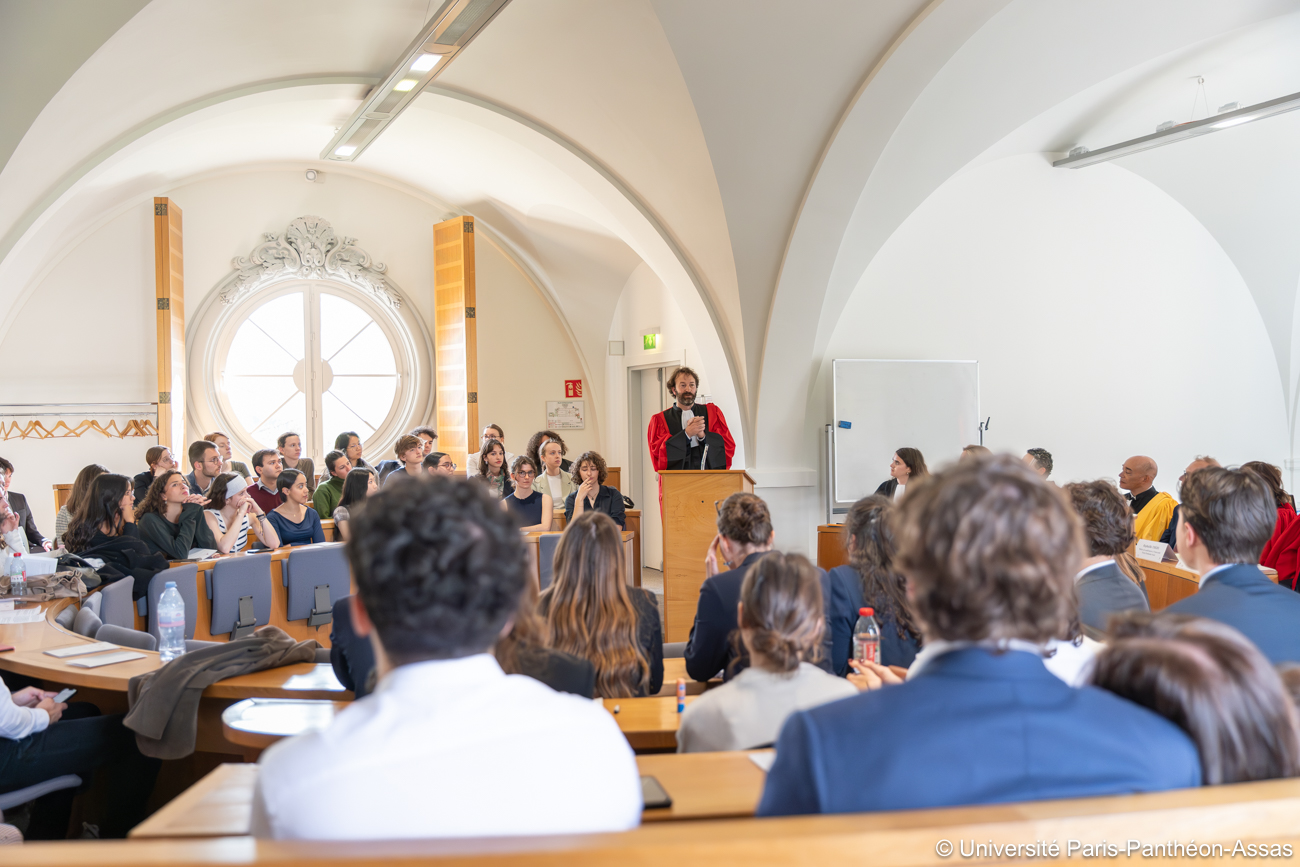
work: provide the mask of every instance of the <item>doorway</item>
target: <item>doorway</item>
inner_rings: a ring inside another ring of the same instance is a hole
[[[657,365],[628,369],[629,427],[629,479],[632,497],[642,511],[641,526],[642,567],[663,571],[663,542],[658,490],[658,477],[649,455],[647,439],[647,430],[653,416],[668,408],[670,403],[665,385],[668,376],[680,363],[673,363],[667,366]]]

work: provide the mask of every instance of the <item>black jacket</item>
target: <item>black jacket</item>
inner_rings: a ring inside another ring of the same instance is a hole
[[[146,470],[134,476],[132,480],[134,499],[135,504],[138,505],[145,497],[155,477],[151,471]]]
[[[610,516],[621,529],[626,529],[626,523],[625,508],[622,495],[617,489],[606,485],[600,485],[593,508],[596,511],[602,512]],[[573,517],[578,492],[575,490],[568,495],[564,505],[566,522],[571,521]]]
[[[140,535],[135,523],[125,523],[119,536],[107,536],[101,530],[97,530],[88,547],[74,553],[83,558],[96,558],[104,561],[105,567],[96,570],[104,584],[112,583],[130,575],[134,577],[133,598],[137,600],[146,595],[149,582],[157,573],[168,568],[170,564],[164,555],[152,551]]]
[[[875,494],[882,495],[888,498],[892,499],[898,486],[898,480],[892,477],[876,488]]]
[[[35,525],[33,516],[25,498],[21,493],[9,492],[7,496],[11,510],[20,518],[20,523],[25,533],[31,551],[40,551],[43,547],[46,540]]]

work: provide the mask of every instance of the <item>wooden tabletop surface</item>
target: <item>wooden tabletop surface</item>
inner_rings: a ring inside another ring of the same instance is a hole
[[[636,758],[640,774],[655,777],[674,802],[670,807],[644,810],[643,822],[752,817],[761,794],[766,775],[746,752],[707,753],[647,755]],[[258,764],[222,764],[130,832],[131,839],[235,837],[249,834],[253,791],[260,768]],[[753,752],[771,754],[770,749]]]

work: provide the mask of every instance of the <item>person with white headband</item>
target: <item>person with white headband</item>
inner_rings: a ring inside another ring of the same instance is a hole
[[[221,554],[228,554],[242,550],[246,545],[251,515],[256,524],[256,534],[264,546],[272,549],[280,547],[280,541],[277,533],[263,510],[249,494],[246,481],[236,473],[223,473],[214,480],[208,492],[208,508],[205,513],[205,519],[216,541],[217,549]]]

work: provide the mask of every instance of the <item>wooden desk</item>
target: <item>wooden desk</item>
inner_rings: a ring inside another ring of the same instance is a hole
[[[684,658],[664,658],[664,680],[661,689],[657,695],[665,696],[670,695],[675,696],[676,680],[680,678],[686,680],[686,690],[688,695],[698,695],[709,689],[723,684],[720,678],[703,683],[693,680],[686,671]]]
[[[676,732],[680,723],[680,715],[677,711],[676,695],[639,698],[603,699],[603,706],[613,715],[621,730],[634,750],[647,750],[676,749]],[[687,695],[685,702],[688,706],[698,696]]]
[[[753,816],[767,776],[745,752],[645,755],[636,758],[640,774],[655,777],[673,799],[672,807],[644,810],[643,823],[693,819],[710,819]],[[219,766],[130,832],[130,839],[235,837],[249,835],[253,794],[260,768],[256,763],[232,763]]]
[[[236,863],[250,867],[315,867],[337,864],[413,867],[434,864],[495,867],[602,867],[606,865],[708,864],[712,867],[857,863],[868,853],[872,867],[946,867],[966,861],[957,854],[942,856],[935,851],[939,840],[1005,843],[1059,842],[1060,856],[1051,861],[1071,865],[1064,852],[1068,840],[1092,846],[1106,841],[1121,847],[1130,839],[1152,844],[1220,845],[1225,857],[1236,844],[1289,844],[1293,852],[1300,848],[1294,817],[1300,810],[1300,780],[1292,779],[1186,789],[1159,793],[882,813],[649,823],[625,833],[405,841],[316,842],[258,842],[248,838],[197,840],[75,841],[14,846],[5,852],[5,867],[230,867]],[[1030,863],[1028,858],[974,858],[984,864]],[[1190,864],[1192,859],[1168,857],[1158,863]],[[1075,850],[1071,858],[1091,864]],[[1147,863],[1135,855],[1125,862]]]
[[[228,742],[259,752],[281,739],[328,727],[337,713],[351,703],[346,701],[269,698],[249,698],[231,705],[222,712],[222,733]]]
[[[555,531],[549,531],[545,533],[534,531],[523,533],[525,544],[528,548],[529,562],[529,573],[536,584],[540,585],[539,556],[539,538],[544,535],[560,535]],[[635,583],[639,585],[639,569],[633,570],[634,558],[634,533],[625,530],[621,533],[628,578],[637,578]]]
[[[641,527],[642,509],[627,509],[625,513],[625,529],[633,534],[632,584],[640,588],[641,584],[643,563],[641,549]]]
[[[849,561],[845,538],[845,524],[824,524],[818,526],[817,541],[817,566],[827,571],[840,565],[846,565]]]

